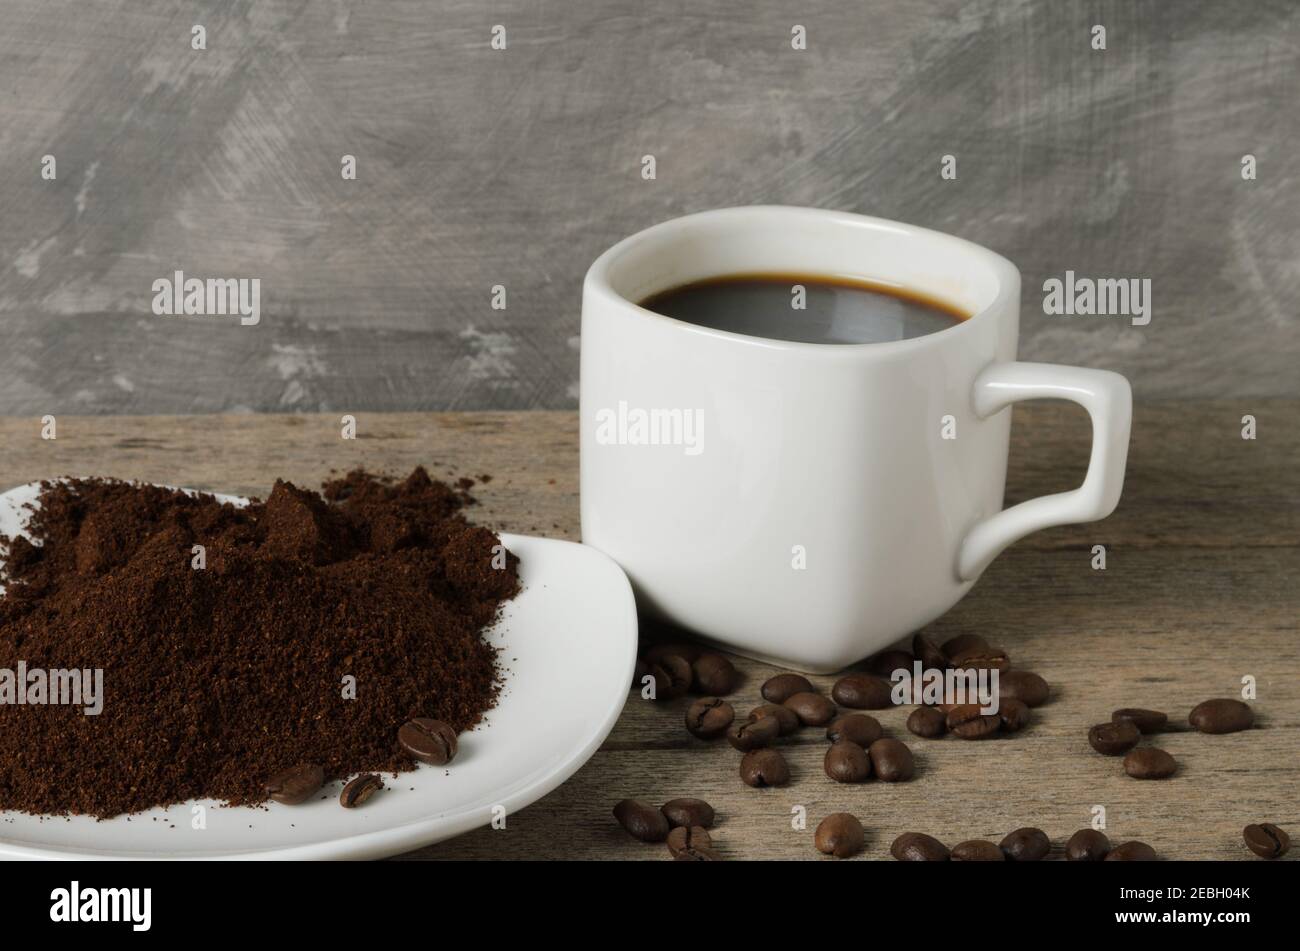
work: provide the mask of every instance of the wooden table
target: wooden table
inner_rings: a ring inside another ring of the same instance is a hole
[[[804,730],[783,747],[795,777],[787,788],[758,791],[738,780],[738,754],[724,743],[697,741],[681,725],[686,700],[654,705],[631,693],[622,717],[598,754],[563,787],[509,819],[505,831],[482,829],[407,858],[665,858],[666,849],[630,840],[609,815],[614,802],[629,796],[656,803],[678,796],[705,797],[719,812],[713,840],[731,858],[816,858],[812,830],[827,812],[854,811],[867,826],[867,857],[886,858],[892,838],[908,829],[929,832],[948,842],[1001,835],[1021,825],[1040,825],[1058,845],[1103,805],[1112,840],[1141,838],[1167,858],[1248,858],[1239,833],[1248,822],[1272,821],[1300,835],[1300,427],[1300,401],[1151,402],[1136,409],[1127,483],[1118,512],[1104,522],[1037,533],[998,558],[969,596],[929,630],[937,639],[975,630],[1009,651],[1016,665],[1041,672],[1055,693],[1022,735],[985,743],[914,738],[902,728],[908,707],[878,715],[889,733],[905,739],[917,755],[918,775],[906,784],[835,785],[821,771],[825,743],[818,730]],[[576,413],[361,414],[357,440],[343,441],[336,415],[60,418],[55,441],[41,440],[39,419],[0,418],[0,485],[7,486],[61,474],[102,474],[264,496],[277,476],[315,488],[329,472],[361,465],[400,472],[423,462],[436,474],[493,474],[477,517],[502,529],[574,539],[579,536]],[[1180,762],[1177,776],[1159,783],[1130,780],[1116,759],[1100,757],[1086,745],[1086,728],[1122,705],[1163,708],[1181,725],[1193,704],[1212,696],[1237,696],[1247,674],[1257,681],[1257,727],[1243,734],[1209,737],[1182,729],[1156,738]],[[1081,479],[1087,460],[1087,419],[1072,406],[1039,404],[1016,408],[1007,503],[1070,487]],[[773,668],[738,659],[745,680],[731,699],[742,714],[759,702],[758,689]],[[1258,439],[1241,439],[1242,415],[1256,416]],[[1092,546],[1106,545],[1106,570],[1092,569]],[[807,829],[791,828],[796,806],[807,809]],[[827,690],[833,678],[813,678]]]

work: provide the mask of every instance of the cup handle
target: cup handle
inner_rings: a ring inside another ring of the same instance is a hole
[[[958,552],[957,573],[962,581],[973,581],[1004,548],[1032,532],[1052,526],[1098,520],[1110,515],[1119,501],[1124,478],[1131,422],[1132,401],[1130,384],[1123,376],[1110,371],[1028,362],[995,363],[979,373],[972,391],[973,409],[982,420],[1018,401],[1033,399],[1065,399],[1079,404],[1089,412],[1093,430],[1091,457],[1083,483],[1074,490],[1031,499],[987,517],[974,526],[963,539]]]

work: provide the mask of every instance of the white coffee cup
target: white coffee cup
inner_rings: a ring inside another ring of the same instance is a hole
[[[1103,518],[1117,505],[1123,482],[1131,418],[1130,384],[1114,372],[1016,361],[1021,276],[1010,261],[966,240],[892,221],[824,210],[759,205],[694,214],[651,227],[616,244],[591,266],[584,283],[581,347],[581,509],[583,541],[614,557],[631,578],[641,606],[722,647],[789,667],[821,673],[837,670],[923,627],[955,605],[1002,549],[1036,529]],[[708,277],[755,272],[847,275],[899,285],[952,303],[973,316],[949,328],[917,338],[866,344],[805,343],[745,336],[666,318],[637,305],[652,294]],[[1090,413],[1093,429],[1091,460],[1081,487],[1002,509],[1012,402],[1038,398],[1074,400]]]

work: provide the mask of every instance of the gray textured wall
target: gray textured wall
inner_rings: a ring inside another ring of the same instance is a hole
[[[576,401],[580,280],[592,257],[621,236],[681,212],[775,201],[863,211],[947,230],[993,247],[1020,264],[1026,279],[1023,357],[1118,368],[1143,396],[1300,395],[1300,106],[1300,4],[1292,2],[1068,2],[647,0],[140,2],[4,0],[0,22],[0,413],[571,407]],[[1041,282],[1070,268],[1083,275],[1152,278],[1154,317],[1145,329],[1114,319],[1052,319],[1041,314]],[[151,283],[179,268],[191,275],[260,277],[263,323],[243,328],[230,319],[174,321],[151,314]],[[508,285],[509,310],[490,309],[489,287]],[[939,180],[941,154],[957,155],[958,180]],[[1091,24],[1107,25],[1108,50],[1089,49]],[[1240,179],[1242,154],[1258,156],[1258,181]],[[489,49],[490,27],[507,26],[508,51]],[[790,50],[790,27],[807,26],[809,49]],[[341,180],[342,154],[358,156],[358,180]],[[639,158],[657,156],[658,180],[641,180]],[[194,23],[207,27],[208,50],[189,49]],[[57,157],[57,180],[40,179],[41,156]]]

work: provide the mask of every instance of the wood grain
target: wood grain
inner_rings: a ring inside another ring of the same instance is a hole
[[[1020,736],[982,743],[914,738],[903,729],[906,708],[877,714],[889,733],[905,739],[917,754],[918,776],[910,784],[837,786],[821,774],[824,742],[816,730],[803,731],[783,746],[795,776],[789,788],[756,791],[739,782],[737,754],[723,743],[696,741],[681,726],[686,700],[654,705],[631,692],[622,717],[606,743],[574,778],[544,799],[508,818],[505,830],[482,829],[404,858],[665,858],[666,850],[630,840],[609,815],[614,802],[627,796],[657,803],[681,795],[706,797],[720,813],[714,841],[731,858],[817,858],[811,834],[821,816],[841,809],[859,814],[868,830],[866,857],[883,859],[895,834],[923,830],[948,841],[1000,836],[1021,825],[1039,825],[1059,844],[1103,805],[1112,839],[1142,838],[1168,858],[1248,859],[1239,832],[1248,822],[1269,821],[1300,832],[1300,696],[1300,592],[1300,496],[1294,474],[1300,467],[1300,401],[1144,403],[1136,407],[1128,479],[1121,507],[1105,522],[1032,535],[997,560],[968,597],[929,630],[937,638],[976,630],[1009,651],[1016,665],[1038,671],[1053,685],[1053,699]],[[495,476],[476,490],[482,502],[478,517],[511,530],[577,539],[577,420],[573,413],[362,414],[356,441],[342,441],[333,415],[59,418],[57,441],[40,440],[37,419],[0,417],[0,487],[61,474],[102,474],[263,496],[276,476],[315,486],[330,472],[360,464],[398,472],[424,462],[436,473]],[[1007,502],[1075,485],[1086,465],[1087,419],[1070,408],[1044,404],[1016,408]],[[1176,777],[1146,784],[1124,777],[1119,760],[1098,756],[1086,745],[1086,728],[1122,705],[1165,709],[1179,728],[1154,740],[1179,760]],[[1182,727],[1193,704],[1211,696],[1236,696],[1246,674],[1258,680],[1257,727],[1242,734],[1208,737]],[[745,680],[730,699],[742,715],[759,702],[758,688],[774,668],[737,658]],[[1259,439],[1240,439],[1240,415],[1257,415]],[[1107,545],[1107,570],[1090,569],[1091,545]],[[807,810],[808,828],[790,827],[796,805]]]
[[[958,234],[1006,254],[1025,274],[1021,357],[1123,371],[1141,397],[1300,396],[1296,366],[1300,296],[1300,111],[1294,108],[1300,6],[1285,0],[1060,3],[1055,0],[803,0],[796,6],[730,0],[660,5],[634,0],[437,0],[171,0],[7,0],[0,44],[0,412],[26,414],[574,408],[581,281],[591,260],[621,237],[678,214],[739,204],[784,203],[865,212]],[[243,328],[229,318],[164,319],[151,314],[152,282],[181,269],[193,276],[261,279],[262,324]],[[1152,280],[1152,321],[1044,316],[1042,282],[1070,269],[1080,276]],[[508,28],[507,50],[488,48],[493,24]],[[807,27],[807,50],[790,48],[793,24]],[[190,49],[193,25],[207,27],[207,50]],[[341,178],[341,156],[357,157],[356,181]],[[939,178],[944,154],[957,159],[956,180]],[[491,309],[495,284],[508,288],[508,308]],[[657,157],[655,180],[640,178],[643,155]],[[1093,26],[1107,27],[1107,49],[1091,49]],[[1255,181],[1240,177],[1245,154],[1259,161]],[[57,158],[57,179],[41,178],[42,156]]]

